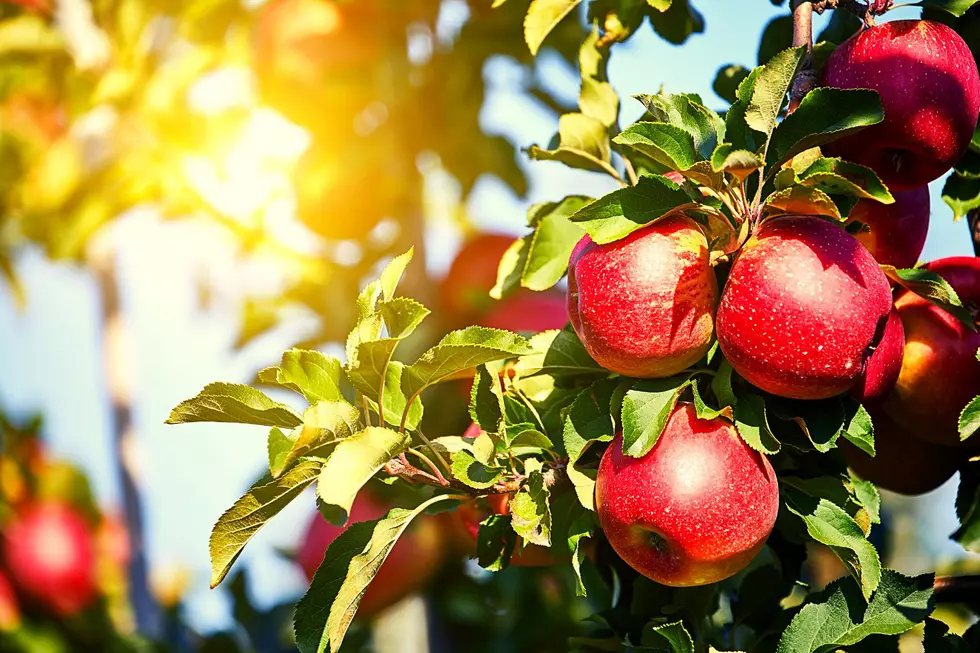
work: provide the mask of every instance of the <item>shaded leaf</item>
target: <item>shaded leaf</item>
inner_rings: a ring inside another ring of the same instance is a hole
[[[980,427],[980,395],[971,400],[961,413],[958,422],[958,429],[961,441],[967,439],[975,433]]]
[[[754,394],[749,394],[738,398],[734,406],[734,415],[736,429],[739,435],[751,448],[764,454],[774,454],[779,452],[781,446],[769,427],[767,419],[765,402],[761,396]]]
[[[622,409],[623,450],[627,455],[639,458],[649,453],[657,443],[682,392],[690,383],[690,374],[683,374],[663,379],[651,379],[638,382],[625,394]]]
[[[972,313],[964,307],[956,292],[949,283],[938,274],[922,268],[898,269],[889,265],[881,265],[883,272],[891,279],[910,291],[926,299],[955,317],[969,329],[975,332],[976,326]]]
[[[887,188],[870,168],[835,158],[818,158],[800,174],[800,181],[803,185],[815,187],[829,194],[838,195],[846,195],[859,198],[873,199],[884,204],[894,204],[894,198]]]
[[[452,473],[454,477],[466,485],[475,489],[486,489],[491,487],[501,478],[503,471],[498,468],[490,467],[479,461],[467,451],[461,450],[452,455]]]
[[[511,526],[511,515],[491,515],[481,523],[477,536],[476,547],[477,561],[481,567],[490,571],[500,571],[508,566],[517,541],[517,535]]]

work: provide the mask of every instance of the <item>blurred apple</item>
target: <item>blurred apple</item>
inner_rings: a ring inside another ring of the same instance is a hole
[[[468,240],[458,252],[440,285],[439,293],[442,309],[455,321],[467,321],[485,313],[493,306],[494,300],[488,295],[496,282],[498,266],[501,258],[514,241],[512,237],[501,234],[478,234]]]
[[[21,616],[19,607],[14,589],[9,579],[0,571],[0,631],[9,631],[14,629],[19,625]]]

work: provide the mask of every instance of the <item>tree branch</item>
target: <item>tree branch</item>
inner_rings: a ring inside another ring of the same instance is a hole
[[[980,209],[972,209],[967,214],[967,220],[973,245],[975,255],[980,256]]]
[[[965,576],[937,577],[934,582],[934,593],[933,598],[936,603],[976,603],[980,597],[980,575],[967,575]]]
[[[812,23],[812,17],[814,6],[809,0],[794,0],[793,9],[793,47],[806,46],[807,54],[793,82],[788,111],[792,113],[809,91],[817,86],[817,74],[813,69],[812,52],[813,46]]]

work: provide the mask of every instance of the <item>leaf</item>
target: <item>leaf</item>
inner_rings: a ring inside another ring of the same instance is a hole
[[[860,526],[844,509],[827,499],[809,496],[794,488],[783,486],[787,510],[803,519],[811,538],[828,546],[838,556],[858,582],[865,598],[869,598],[878,586],[881,576],[881,566],[878,554],[873,545],[869,542]]]
[[[671,5],[671,0],[646,0],[648,5],[653,8],[661,12],[663,12],[669,9]]]
[[[863,405],[848,397],[842,397],[846,422],[843,437],[870,456],[875,456],[874,430],[871,417]]]
[[[536,352],[518,358],[515,368],[522,377],[540,373],[556,377],[561,376],[608,374],[608,372],[592,359],[571,326],[567,326],[563,329],[543,332],[532,337],[529,343]]]
[[[886,204],[894,204],[894,198],[887,188],[870,168],[835,158],[818,158],[800,174],[800,181],[803,185],[815,187],[829,194],[871,199]]]
[[[631,125],[613,139],[614,143],[636,151],[675,171],[686,170],[705,157],[700,156],[696,149],[692,136],[680,127],[660,122],[639,122]]]
[[[655,95],[639,95],[635,98],[644,105],[654,122],[667,123],[690,134],[699,159],[707,159],[724,136],[725,125],[717,114],[704,106],[699,96],[692,94],[671,94],[662,93]]]
[[[515,240],[503,254],[498,264],[496,282],[489,292],[491,298],[499,300],[510,294],[521,285],[521,278],[527,263],[533,233]]]
[[[524,22],[524,37],[532,56],[536,56],[543,42],[550,32],[573,10],[578,6],[581,0],[533,0],[528,9]]]
[[[497,369],[490,369],[488,365],[482,365],[478,367],[470,395],[469,413],[472,420],[484,431],[496,431],[503,417],[504,409],[503,398]]]
[[[270,471],[274,477],[278,476],[285,467],[285,459],[293,445],[293,439],[276,427],[271,428],[267,441],[267,447],[269,466]]]
[[[692,391],[695,408],[698,419],[705,420],[713,420],[723,416],[730,421],[734,421],[733,412],[731,406],[724,406],[719,409],[712,408],[705,403],[701,396],[696,381],[690,384]]]
[[[607,128],[601,121],[581,113],[563,114],[559,119],[559,147],[555,150],[545,150],[533,145],[526,150],[531,159],[559,161],[570,167],[606,173],[618,179],[619,175],[610,163],[611,152]]]
[[[391,301],[394,297],[394,293],[398,284],[401,280],[408,265],[411,261],[414,253],[414,246],[406,252],[394,258],[386,265],[379,278],[380,288],[384,301]]]
[[[511,514],[511,525],[514,531],[528,543],[546,547],[551,547],[551,538],[552,518],[549,502],[550,492],[545,483],[543,473],[538,469],[530,472],[526,483],[510,502]]]
[[[638,382],[625,394],[622,410],[623,452],[632,457],[642,457],[653,449],[662,434],[682,392],[690,383],[690,374],[683,374],[663,379],[651,379]]]
[[[412,334],[421,323],[430,313],[426,307],[411,298],[403,297],[398,297],[382,302],[379,308],[379,312],[387,329],[389,338],[397,340],[402,340]]]
[[[462,370],[486,363],[511,357],[529,354],[534,352],[526,339],[518,335],[502,330],[474,326],[449,333],[438,344],[427,351],[414,363],[406,368],[402,378],[402,387],[405,393],[410,399],[418,395],[424,389]]]
[[[971,400],[961,413],[958,422],[958,429],[961,442],[972,436],[980,427],[980,395]]]
[[[593,200],[584,196],[570,196],[558,203],[551,203],[541,208],[535,217],[536,229],[530,237],[527,247],[526,260],[520,275],[520,286],[536,291],[543,291],[552,288],[565,275],[572,250],[585,234],[581,226],[571,222],[568,218]]]
[[[296,461],[305,456],[313,456],[324,457],[329,453],[326,449],[357,432],[360,425],[360,412],[346,401],[322,401],[304,411],[304,424],[296,429],[295,438],[290,440],[291,446],[274,467],[269,467],[273,477],[277,477]]]
[[[839,209],[832,199],[822,191],[816,188],[802,185],[795,185],[786,189],[772,193],[766,200],[765,207],[769,215],[805,215],[826,216],[838,221],[842,220]]]
[[[173,409],[166,423],[173,424],[200,422],[239,423],[291,429],[302,423],[302,418],[290,407],[274,401],[260,391],[245,385],[222,383],[213,383],[206,386],[196,397],[183,401]]]
[[[321,502],[321,512],[332,524],[341,525],[346,523],[354,499],[365,483],[369,480],[388,462],[407,448],[410,440],[408,436],[388,428],[368,427],[338,443],[322,468],[317,485],[317,495]]]
[[[20,54],[32,56],[41,56],[47,53],[55,54],[65,52],[66,42],[57,28],[40,16],[29,13],[12,16],[5,14],[4,20],[0,22],[0,55],[10,56]]]
[[[567,543],[572,556],[571,560],[576,580],[576,595],[584,597],[587,593],[582,577],[581,566],[585,558],[586,553],[583,544],[584,539],[592,538],[595,528],[594,518],[587,512],[582,512],[572,522],[569,528]]]
[[[663,651],[667,653],[694,653],[694,641],[680,620],[676,622],[644,628],[641,641],[643,647],[649,647],[656,651]]]
[[[595,469],[587,470],[577,467],[581,457],[593,443],[612,441],[615,431],[615,423],[610,407],[613,395],[619,385],[617,380],[604,380],[594,384],[575,399],[570,408],[563,427],[563,439],[569,462],[566,470],[580,501],[585,508],[594,511],[594,499]]]
[[[774,400],[776,407],[773,412],[778,412],[781,418],[795,422],[801,429],[816,450],[821,453],[825,453],[834,448],[839,437],[844,431],[847,420],[840,398],[835,397],[824,400],[802,401],[784,401]]]
[[[967,551],[974,553],[980,552],[980,463],[971,461],[961,466],[959,485],[956,500],[956,513],[961,525],[949,538],[957,542]]]
[[[579,107],[583,113],[598,120],[607,127],[615,125],[618,118],[619,108],[619,99],[615,90],[609,82],[607,75],[608,47],[598,48],[599,35],[598,25],[594,25],[590,34],[581,45],[578,56],[581,80],[581,88],[579,96]]]
[[[938,274],[922,268],[902,269],[897,269],[889,265],[881,265],[883,272],[891,279],[910,291],[924,298],[955,317],[968,328],[972,331],[976,331],[976,326],[972,313],[964,307],[956,292],[949,283]]]
[[[454,453],[452,457],[452,473],[454,477],[469,487],[476,489],[486,489],[491,487],[502,477],[503,469],[489,467],[479,461],[467,451],[462,450]]]
[[[690,4],[689,0],[671,0],[668,10],[656,13],[651,12],[647,14],[648,18],[656,33],[670,43],[677,45],[684,43],[692,34],[704,32],[704,20],[701,14]]]
[[[879,96],[875,91],[864,89],[841,89],[820,87],[812,90],[805,96],[795,111],[789,115],[774,129],[766,158],[768,169],[774,169],[800,152],[829,143],[881,122],[885,118]]]
[[[795,75],[806,53],[806,46],[802,46],[784,50],[772,58],[762,69],[755,82],[753,91],[745,115],[746,124],[752,129],[768,136],[772,133],[776,125],[776,120],[782,107]]]
[[[771,455],[779,452],[781,446],[772,433],[767,421],[765,402],[761,396],[754,394],[749,394],[739,398],[734,405],[734,415],[736,429],[739,435],[751,448],[764,454]]]
[[[872,635],[897,635],[905,632],[925,619],[932,610],[931,602],[933,574],[908,577],[892,570],[885,570],[878,589],[866,607],[860,594],[853,590],[853,586],[843,581],[833,582],[822,595],[826,597],[824,602],[806,604],[782,634],[776,653],[803,653],[828,652],[844,646],[851,646]],[[854,619],[861,614],[860,622]]]
[[[511,526],[511,515],[491,515],[480,524],[480,528],[477,535],[476,550],[478,564],[484,569],[491,571],[500,571],[508,566],[517,541],[517,535]]]
[[[730,103],[737,102],[737,90],[738,86],[748,75],[750,71],[742,65],[729,64],[720,68],[716,74],[712,87],[715,93],[720,97]]]
[[[911,3],[923,7],[931,7],[943,10],[957,17],[963,16],[978,0],[919,0],[919,2]]]
[[[947,177],[942,193],[942,199],[952,208],[954,215],[954,220],[958,220],[966,216],[969,211],[980,207],[980,179],[970,179],[954,174]]]
[[[723,360],[711,382],[711,389],[722,406],[733,406],[738,402],[732,388],[732,379],[733,369],[727,360]]]
[[[727,172],[733,175],[742,182],[751,174],[764,166],[757,155],[746,150],[736,150],[730,143],[721,143],[711,155],[711,167],[716,172]]]
[[[638,229],[675,212],[680,209],[693,206],[691,199],[678,185],[663,176],[642,176],[637,185],[614,191],[598,199],[576,212],[570,219],[584,228],[597,244],[605,244],[623,238]]]
[[[756,82],[763,69],[759,67],[752,71],[740,82],[736,91],[736,100],[729,109],[725,116],[726,134],[726,140],[732,143],[736,149],[743,149],[751,151],[758,151],[761,142],[758,137],[758,133],[752,130],[746,122],[746,113],[755,88]]]
[[[294,348],[283,353],[280,366],[262,370],[259,375],[259,380],[287,387],[302,394],[312,405],[319,401],[336,401],[344,399],[340,389],[341,362],[333,356],[328,356],[317,351],[298,349]]]
[[[215,587],[221,582],[252,536],[273,517],[315,480],[320,471],[320,463],[305,460],[280,478],[272,481],[261,480],[255,484],[219,518],[212,530],[209,542],[212,572],[211,587]]]
[[[871,481],[864,481],[856,478],[852,475],[850,479],[850,483],[854,492],[854,496],[857,501],[867,512],[870,523],[875,524],[880,524],[880,516],[881,498],[876,486]]]

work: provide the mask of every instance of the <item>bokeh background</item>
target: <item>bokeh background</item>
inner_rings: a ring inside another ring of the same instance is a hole
[[[579,83],[574,56],[587,24],[584,13],[562,25],[533,62],[520,36],[524,2],[513,0],[493,11],[488,0],[271,0],[93,0],[0,2],[0,270],[0,407],[14,422],[39,414],[49,454],[75,463],[89,477],[96,501],[110,512],[126,513],[120,466],[132,472],[143,520],[144,551],[152,586],[178,588],[185,622],[202,634],[234,625],[229,589],[209,590],[208,536],[213,522],[263,472],[267,434],[263,428],[204,424],[164,426],[169,409],[211,381],[246,382],[297,343],[339,353],[358,284],[392,254],[418,246],[410,292],[430,305],[440,306],[440,282],[463,243],[482,232],[522,235],[528,206],[574,193],[598,196],[615,188],[609,177],[529,160],[518,149],[552,140],[560,112],[575,105]],[[726,64],[757,65],[762,31],[789,9],[764,0],[699,0],[669,27],[644,25],[610,57],[609,77],[623,99],[621,121],[628,124],[643,111],[630,95],[658,91],[695,92],[719,111],[727,105],[711,88],[717,71]],[[912,499],[886,496],[893,536],[891,565],[907,573],[948,566],[966,554],[946,537],[955,529],[955,479],[929,495]],[[313,497],[292,504],[252,541],[239,564],[248,570],[251,602],[263,609],[299,598],[307,579],[283,554],[296,548],[313,508]],[[973,253],[968,229],[940,199],[941,179],[932,184],[932,221],[923,259]],[[888,16],[914,17],[919,11],[908,7]]]

